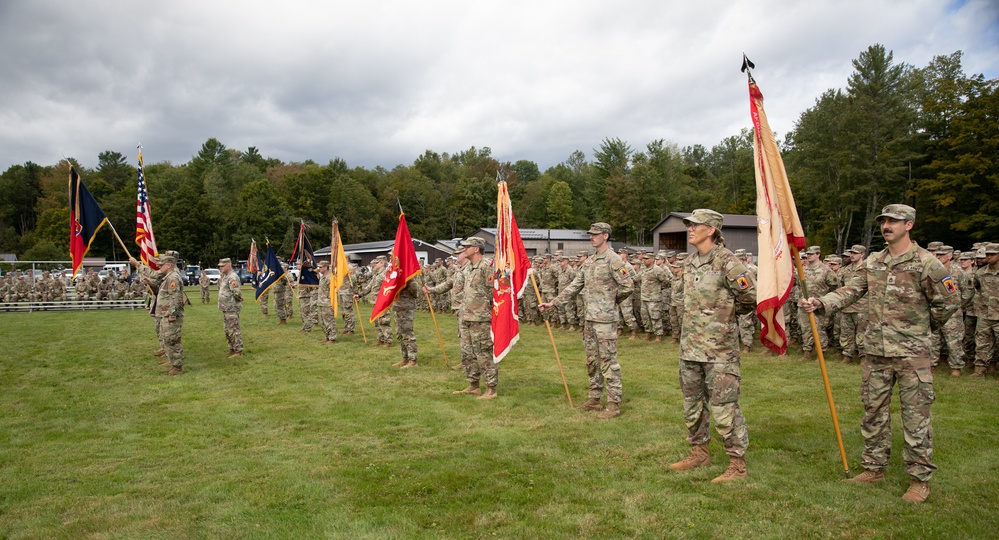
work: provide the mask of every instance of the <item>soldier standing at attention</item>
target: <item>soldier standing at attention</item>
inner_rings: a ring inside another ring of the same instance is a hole
[[[153,300],[149,305],[149,315],[154,319],[154,327],[160,347],[151,354],[156,357],[162,357],[166,356],[165,348],[162,331],[163,327],[161,319],[157,313],[155,297],[158,297],[158,292],[165,275],[161,270],[153,270],[152,268],[141,263],[132,257],[129,257],[129,263],[137,269],[138,278],[153,296]],[[165,251],[163,255],[173,254],[176,259],[176,252],[169,251]],[[162,365],[169,365],[169,361],[165,361]]]
[[[581,294],[585,295],[585,313],[581,315],[583,319],[583,342],[587,357],[586,362],[589,379],[589,400],[580,407],[584,410],[601,410],[601,398],[606,384],[607,405],[597,418],[608,419],[620,416],[620,406],[623,396],[622,378],[617,357],[617,339],[618,307],[621,301],[632,293],[633,281],[624,261],[610,249],[609,239],[612,227],[607,223],[599,222],[591,225],[588,233],[595,253],[586,259],[573,281],[554,299],[538,307],[543,310],[557,308],[560,304],[572,301],[574,295]]]
[[[651,253],[647,253],[643,255],[644,268],[640,273],[643,282],[640,290],[641,312],[643,323],[647,333],[645,340],[661,342],[664,331],[663,324],[663,299],[662,290],[671,283],[672,273],[659,263],[657,259],[665,260],[664,253],[661,259],[659,255],[654,257]]]
[[[867,300],[866,296],[841,310],[842,318],[842,324],[840,338],[840,342],[843,358],[842,363],[850,363],[856,356],[863,363],[864,351],[864,334],[866,330],[868,317]],[[865,270],[866,246],[858,244],[852,246],[848,251],[850,255],[849,263],[844,266],[842,276],[844,285]]]
[[[396,316],[397,333],[399,338],[402,356],[401,360],[392,366],[404,369],[418,366],[418,347],[415,332],[415,326],[414,322],[418,301],[421,296],[426,296],[418,293],[422,286],[423,279],[420,275],[416,275],[408,282],[404,284],[395,301],[392,305],[392,309]]]
[[[806,312],[840,309],[868,293],[868,322],[864,343],[866,357],[862,364],[863,370],[861,392],[865,413],[861,424],[864,446],[862,465],[866,471],[848,481],[856,483],[875,483],[883,480],[891,449],[890,402],[893,386],[898,385],[904,438],[903,458],[911,484],[902,498],[906,502],[923,503],[929,495],[928,483],[936,467],[932,462],[932,432],[930,408],[935,399],[930,354],[930,334],[933,329],[941,328],[959,306],[960,298],[954,279],[933,255],[913,242],[910,237],[916,210],[902,203],[885,206],[877,220],[888,248],[867,258],[865,271],[853,277],[845,286],[822,297],[803,299],[801,305]]]
[[[752,344],[754,342],[756,330],[756,316],[755,311],[749,313],[743,314],[738,317],[739,334],[742,347],[742,353],[750,353]],[[752,255],[744,250],[741,249],[734,252],[740,262],[744,265],[755,281],[758,274],[758,270],[756,266],[752,264]]]
[[[683,264],[683,315],[680,347],[679,378],[684,401],[684,416],[691,450],[688,457],[669,466],[672,470],[683,471],[709,465],[710,417],[714,417],[716,430],[722,437],[725,451],[729,456],[729,464],[723,474],[713,479],[713,483],[737,480],[748,476],[745,458],[749,440],[747,427],[738,400],[741,385],[740,356],[737,316],[754,310],[756,305],[756,280],[749,271],[724,244],[721,229],[724,220],[721,214],[709,209],[696,209],[684,220],[688,233],[688,242],[698,250],[687,257]]]
[[[379,255],[372,261],[371,266],[372,271],[370,278],[354,297],[355,300],[373,293],[377,295],[380,289],[386,273],[387,259],[385,255]],[[377,333],[377,346],[388,348],[391,347],[392,340],[391,323],[391,316],[388,310],[374,321]]]
[[[156,304],[156,314],[160,318],[165,356],[172,367],[163,374],[167,375],[178,375],[183,373],[184,358],[182,340],[182,328],[184,316],[184,305],[185,301],[182,277],[176,266],[177,257],[174,252],[168,251],[159,257],[160,266],[159,270],[164,276],[157,295]]]
[[[559,292],[557,286],[557,275],[552,264],[552,254],[546,253],[543,257],[543,261],[539,271],[540,277],[540,290],[543,303],[551,302],[555,298]],[[558,322],[558,317],[556,312],[553,311],[548,313],[542,313],[542,317],[549,322]]]
[[[288,293],[290,289],[290,285],[288,267],[287,263],[282,262],[281,265],[284,271],[284,276],[276,280],[271,288],[273,289],[275,300],[275,310],[279,319],[279,325],[287,325],[287,320],[290,316],[290,300]]]
[[[975,340],[976,357],[975,362],[975,370],[971,377],[984,377],[988,370],[999,344],[999,243],[989,243],[984,246],[985,264],[976,271],[973,279],[973,283],[978,301],[976,312],[977,318]]]
[[[356,265],[352,263],[347,267],[349,268],[348,275],[344,278],[343,283],[337,292],[340,311],[344,322],[343,330],[344,335],[353,335],[355,326],[354,297],[354,285],[353,280],[357,279]]]
[[[484,239],[477,237],[468,237],[458,245],[469,262],[465,265],[463,301],[461,313],[460,332],[462,364],[468,385],[465,389],[454,391],[454,394],[480,394],[480,380],[484,379],[487,387],[487,393],[479,395],[478,399],[489,400],[497,397],[498,373],[498,366],[493,360],[493,342],[491,333],[493,276],[490,266],[483,258]]]
[[[235,358],[243,355],[243,347],[239,317],[243,300],[240,287],[241,282],[239,276],[233,269],[230,258],[219,259],[218,267],[221,273],[218,283],[218,310],[223,313],[224,329],[229,349],[229,358]]]
[[[635,318],[632,294],[621,299],[618,305],[620,316],[619,321],[618,336],[622,335],[627,329],[631,334],[628,339],[635,339],[637,336],[637,322]],[[634,290],[634,284],[637,277],[637,273],[635,269],[627,259],[626,251],[623,248],[619,250],[618,255],[622,262],[632,282],[632,293]]]
[[[209,278],[206,272],[202,271],[201,270],[198,282],[200,289],[200,295],[202,303],[205,304],[210,303],[210,289],[209,291],[210,282]]]
[[[831,269],[820,261],[821,248],[817,246],[812,246],[805,250],[806,258],[803,262],[803,273],[807,290],[809,295],[820,296],[838,288],[839,284],[838,279]],[[801,328],[802,346],[806,360],[813,360],[817,357],[814,352],[815,345],[810,323],[807,313],[799,313],[799,327]],[[822,349],[828,349],[828,333],[826,329],[828,325],[828,314],[816,314],[815,321]]]
[[[311,332],[313,327],[318,323],[318,314],[317,305],[319,294],[317,285],[303,283],[299,279],[298,292],[300,315],[302,322],[302,332],[307,333]],[[311,263],[307,259],[302,261],[301,271],[305,272],[311,270]]]
[[[336,316],[332,309],[331,298],[331,275],[329,270],[330,264],[328,261],[320,261],[318,267],[318,271],[320,275],[318,290],[317,310],[319,323],[324,332],[325,339],[322,344],[331,344],[337,342]]]

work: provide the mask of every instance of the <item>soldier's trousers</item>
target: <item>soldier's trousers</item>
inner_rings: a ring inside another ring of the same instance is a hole
[[[240,326],[239,315],[237,310],[232,312],[223,312],[224,329],[228,344],[230,352],[243,352],[243,345]]]
[[[710,417],[714,417],[716,430],[722,437],[724,449],[730,457],[743,457],[749,445],[748,429],[738,401],[740,392],[740,365],[738,361],[717,363],[695,362],[679,360],[679,376],[681,389],[683,396],[684,419],[688,432],[687,441],[692,445],[707,444],[710,440]]]
[[[165,345],[163,337],[163,325],[160,317],[154,315],[153,317],[155,329],[160,349],[165,351]]]
[[[460,321],[460,336],[462,363],[467,381],[471,384],[476,384],[483,380],[485,386],[495,388],[498,383],[498,366],[493,361],[493,344],[491,334],[491,321]]]
[[[891,450],[892,438],[890,422],[890,404],[893,385],[898,384],[904,438],[903,461],[910,476],[921,481],[928,481],[936,468],[932,463],[932,428],[930,418],[930,407],[935,398],[930,357],[881,357],[868,355],[862,363],[862,378],[861,395],[865,411],[861,426],[861,432],[864,439],[862,465],[866,470],[881,471],[887,467]]]
[[[260,307],[261,313],[266,316],[268,315],[268,304],[270,291],[268,290],[262,293],[258,299],[258,303]]]
[[[557,308],[558,312],[558,319],[561,324],[576,325],[578,321],[575,308],[576,307],[574,302],[560,303]]]
[[[183,314],[172,322],[166,317],[161,317],[161,327],[164,349],[167,358],[173,367],[181,368],[184,364],[184,354],[181,336],[183,320]]]
[[[402,360],[410,362],[417,362],[417,342],[415,334],[414,321],[416,305],[415,301],[411,307],[401,308],[398,299],[394,308],[396,316],[397,327],[397,331],[401,348]]]
[[[305,332],[311,332],[312,328],[318,323],[318,313],[316,304],[317,294],[311,294],[319,292],[313,287],[305,288],[305,286],[300,286],[307,294],[299,296],[300,314],[302,321],[302,330]]]
[[[671,330],[671,334],[674,339],[678,339],[681,337],[682,317],[682,306],[675,305],[671,305],[669,309],[669,317]]]
[[[662,336],[664,332],[662,317],[662,302],[656,300],[652,301],[641,301],[641,313],[644,329],[649,333],[653,333],[657,336]]]
[[[343,329],[345,333],[350,333],[354,332],[355,324],[355,316],[353,296],[352,294],[342,293],[344,294],[339,294],[338,302],[338,306],[342,316],[344,323]]]
[[[801,336],[802,350],[807,351],[815,350],[814,338],[812,333],[808,315],[804,310],[799,310],[798,314],[799,326],[801,330]],[[828,314],[814,313],[816,325],[820,341],[821,346],[824,351],[828,349],[829,342],[826,328],[828,324]]]
[[[617,323],[585,321],[583,328],[583,343],[586,356],[586,363],[589,381],[589,398],[600,399],[606,387],[607,403],[621,403],[623,395],[623,389],[619,363],[617,357]]]
[[[963,341],[964,323],[962,310],[958,309],[945,323],[942,328],[931,334],[931,357],[933,366],[937,365],[942,354],[942,350],[945,346],[948,354],[948,364],[951,369],[961,369],[965,367]]]
[[[868,319],[867,312],[863,313],[842,313],[842,324],[840,336],[840,345],[843,355],[848,357],[855,358],[864,355],[864,334],[866,330]]]
[[[756,316],[755,311],[737,317],[737,322],[740,338],[740,342],[743,347],[750,347],[753,345],[756,328]]]
[[[331,305],[326,301],[321,299],[318,306],[318,311],[319,321],[325,335],[325,339],[329,341],[336,341],[337,337],[336,318]]]
[[[210,291],[208,287],[201,287],[200,289],[201,299],[202,303],[210,303]]]
[[[275,310],[277,315],[280,320],[285,320],[291,318],[291,311],[290,300],[286,294],[282,293],[275,293]]]
[[[377,339],[378,343],[383,343],[389,345],[392,343],[391,318],[390,312],[386,311],[384,314],[377,318],[374,322],[377,334]]]
[[[977,321],[975,346],[976,350],[975,367],[988,366],[991,362],[996,351],[997,341],[999,338],[999,320],[990,320],[979,316]]]
[[[286,304],[285,303],[287,317],[285,317],[289,319],[293,317],[293,288],[289,286],[286,291],[284,295]]]
[[[629,331],[636,331],[636,322],[633,307],[633,300],[631,295],[623,300],[618,304],[619,308],[619,325],[625,328]]]
[[[976,357],[976,346],[975,346],[978,316],[970,315],[965,314],[964,319],[963,349],[965,354],[966,361],[973,361]]]
[[[551,322],[558,322],[558,309],[552,309],[541,313],[542,319]],[[549,303],[557,296],[554,292],[550,291],[541,291],[542,298],[544,303]]]
[[[538,320],[538,303],[536,294],[534,292],[532,287],[528,287],[525,291],[522,300],[525,322],[535,324]]]

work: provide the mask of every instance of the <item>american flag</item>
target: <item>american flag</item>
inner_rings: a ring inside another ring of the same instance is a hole
[[[142,155],[140,151],[138,158],[138,184],[136,226],[136,243],[140,248],[140,258],[143,263],[153,269],[159,269],[153,260],[158,254],[152,226],[149,199],[143,169]]]

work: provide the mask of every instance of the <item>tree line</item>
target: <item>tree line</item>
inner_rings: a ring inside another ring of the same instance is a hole
[[[208,262],[231,256],[245,258],[252,238],[262,245],[267,239],[279,254],[289,255],[300,223],[305,222],[314,247],[329,245],[331,219],[338,218],[344,243],[393,239],[400,205],[405,211],[413,237],[428,241],[461,237],[495,221],[497,172],[507,179],[517,221],[522,228],[584,228],[596,220],[612,223],[616,240],[650,246],[652,228],[671,212],[709,206],[723,213],[754,214],[755,186],[751,130],[745,129],[712,147],[679,145],[659,138],[637,149],[619,138],[604,138],[589,156],[578,150],[543,173],[533,161],[500,162],[486,146],[449,153],[427,150],[410,164],[387,168],[350,167],[346,161],[287,163],[263,156],[258,148],[234,149],[211,137],[187,163],[176,165],[167,162],[147,164],[144,170],[152,205],[154,229],[160,249],[177,249],[187,260]],[[999,80],[964,73],[961,51],[937,57],[922,69],[895,61],[893,53],[877,43],[859,54],[844,88],[828,89],[805,111],[779,143],[808,241],[841,251],[853,243],[878,246],[874,219],[886,203],[905,202],[917,208],[916,240],[939,239],[962,250],[978,240],[999,240]],[[0,177],[0,252],[14,253],[24,260],[63,260],[68,252],[67,162],[47,166],[28,163],[11,166]],[[137,170],[130,158],[111,150],[101,152],[93,170],[70,159],[126,243],[134,239]],[[125,256],[109,233],[101,230],[90,254],[120,259]]]

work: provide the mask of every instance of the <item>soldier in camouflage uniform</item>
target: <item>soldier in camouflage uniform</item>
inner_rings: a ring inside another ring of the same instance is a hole
[[[738,315],[753,311],[756,306],[756,279],[725,245],[721,231],[723,215],[709,209],[696,209],[684,220],[688,233],[688,242],[698,250],[685,260],[682,286],[684,306],[680,348],[679,377],[683,398],[684,418],[691,450],[686,458],[669,466],[672,470],[683,471],[709,465],[710,417],[714,417],[716,431],[722,436],[724,448],[729,457],[729,464],[723,474],[711,481],[716,483],[737,480],[748,476],[745,457],[749,442],[748,429],[738,401],[741,385],[739,340],[736,321]]]
[[[975,357],[975,335],[977,324],[977,313],[975,308],[977,296],[974,286],[974,274],[976,270],[975,263],[976,250],[963,252],[959,257],[959,261],[963,274],[963,279],[960,283],[963,298],[967,289],[971,297],[962,303],[962,309],[964,316],[963,349],[966,362],[973,362]]]
[[[737,319],[739,331],[740,342],[742,346],[742,353],[750,353],[752,345],[754,341],[756,330],[756,315],[755,311],[739,315]],[[752,276],[755,283],[758,276],[758,269],[752,262],[752,255],[746,252],[743,248],[734,252],[738,259]]]
[[[540,288],[542,303],[548,303],[558,295],[557,278],[556,270],[552,262],[552,255],[546,253],[543,257],[542,265],[539,271]],[[542,317],[549,322],[558,322],[557,313],[553,311],[545,312],[542,311]]]
[[[493,360],[493,343],[491,334],[493,274],[489,264],[483,259],[484,239],[477,237],[468,237],[458,245],[468,260],[465,266],[464,275],[463,305],[461,312],[460,331],[462,364],[468,384],[466,388],[452,392],[456,394],[479,395],[478,399],[492,399],[498,396],[498,366]],[[486,393],[481,394],[480,383],[483,378],[487,388]]]
[[[683,309],[684,300],[683,293],[683,259],[678,254],[676,262],[670,264],[670,269],[673,273],[673,279],[671,283],[671,298],[669,310],[669,315],[672,339],[672,344],[679,344],[682,333]]]
[[[803,270],[806,288],[810,296],[819,297],[839,287],[839,280],[831,270],[819,260],[822,249],[818,246],[811,246],[805,251],[806,259],[803,263]],[[810,322],[807,313],[799,312],[799,325],[801,329],[802,347],[806,359],[815,359],[814,349],[815,345]],[[816,327],[820,341],[820,345],[823,350],[828,349],[829,343],[827,328],[829,319],[829,315],[822,313],[815,313],[815,319]]]
[[[577,331],[582,332],[586,310],[585,295],[581,293],[577,293],[575,296],[575,300],[578,326],[577,327]],[[577,274],[581,271],[583,263],[591,256],[587,250],[580,250],[577,254],[577,259],[575,269]]]
[[[183,290],[183,281],[180,273],[176,266],[177,259],[173,252],[167,251],[159,257],[160,271],[164,276],[159,288],[156,303],[156,314],[160,319],[165,355],[171,367],[168,371],[164,372],[165,375],[178,375],[183,373],[184,355],[182,340],[182,332],[185,298]]]
[[[352,263],[348,266],[349,271],[341,286],[337,292],[338,296],[338,305],[343,322],[343,335],[353,335],[356,322],[354,299],[355,281],[357,278],[357,271],[356,266]]]
[[[637,338],[637,323],[634,314],[634,297],[630,294],[626,297],[621,299],[618,307],[619,311],[618,326],[618,336],[623,335],[626,331],[630,332],[629,340]],[[634,292],[634,284],[637,278],[637,273],[634,267],[627,260],[625,250],[622,248],[618,253],[619,258],[621,259],[625,269],[632,281],[632,292]]]
[[[527,288],[520,300],[524,314],[524,322],[536,326],[539,318],[538,305],[538,299],[533,289],[533,286],[529,282]],[[531,259],[532,268],[538,268],[539,265],[538,258]],[[454,298],[452,298],[452,307],[454,304]],[[530,278],[527,280],[530,282]]]
[[[302,322],[302,332],[306,333],[310,333],[313,327],[318,324],[318,309],[317,305],[319,296],[318,285],[306,284],[300,281],[298,287],[298,292],[300,315]],[[303,266],[302,271],[311,270],[311,263],[307,260],[303,260]]]
[[[985,265],[977,269],[973,279],[973,283],[978,301],[976,308],[977,321],[975,343],[976,352],[974,377],[983,377],[987,372],[999,346],[999,243],[989,243],[984,246],[985,260]]]
[[[868,318],[868,299],[864,296],[841,310],[842,317],[840,342],[843,358],[842,363],[850,363],[853,358],[859,358],[863,363],[864,351],[864,339]],[[849,249],[850,261],[843,269],[842,277],[844,284],[865,271],[866,246],[859,244],[853,246]]]
[[[371,294],[377,295],[386,274],[387,258],[383,255],[379,255],[372,261],[371,266],[372,271],[369,279],[354,298],[365,297]],[[391,319],[390,312],[387,310],[374,321],[377,334],[377,346],[390,348],[392,342]]]
[[[202,271],[200,274],[198,282],[199,283],[201,302],[204,304],[210,303],[210,280],[206,272]]]
[[[557,311],[560,324],[562,328],[574,331],[578,323],[575,302],[567,302],[560,305]],[[563,256],[558,259],[557,282],[557,290],[560,292],[566,288],[575,278],[576,274],[575,270],[569,265],[569,259]]]
[[[318,290],[318,297],[316,307],[318,314],[318,319],[324,334],[323,344],[334,344],[337,340],[336,315],[333,311],[331,300],[331,283],[330,262],[325,260],[319,262],[318,271],[320,276]]]
[[[908,234],[914,225],[915,209],[901,204],[893,204],[885,207],[876,220],[889,247],[868,257],[865,263],[866,270],[853,277],[845,286],[817,299],[813,297],[800,302],[804,311],[836,310],[869,293],[868,322],[864,343],[866,355],[863,365],[861,393],[865,414],[860,427],[864,440],[863,462],[864,472],[849,481],[857,483],[882,482],[891,451],[890,402],[893,386],[898,385],[904,438],[903,460],[911,483],[902,500],[921,504],[929,495],[928,483],[936,467],[932,462],[932,430],[929,408],[935,399],[930,354],[930,332],[943,325],[959,306],[960,298],[954,279],[933,255],[913,242]]]
[[[402,357],[400,361],[394,364],[393,367],[408,368],[416,367],[418,363],[417,355],[418,349],[415,333],[414,319],[419,297],[427,297],[420,293],[423,281],[422,274],[413,277],[400,291],[392,305],[396,318],[397,332],[400,344]]]
[[[144,287],[148,289],[152,295],[152,299],[149,305],[149,314],[153,319],[155,332],[157,337],[159,348],[151,354],[156,357],[164,357],[166,354],[162,330],[163,326],[161,319],[157,313],[156,298],[158,298],[159,289],[165,276],[161,269],[155,270],[131,257],[128,262],[135,268],[138,275],[137,281],[141,281]],[[176,261],[177,255],[176,251],[166,251],[162,254],[173,256]],[[162,365],[169,365],[169,361],[165,361]]]
[[[544,311],[570,301],[576,293],[585,295],[586,310],[583,316],[583,342],[587,358],[586,362],[589,379],[589,400],[580,407],[584,410],[600,410],[603,391],[606,385],[607,405],[597,418],[608,419],[620,416],[620,407],[623,396],[623,385],[617,355],[617,332],[618,310],[621,301],[632,293],[633,280],[622,259],[610,249],[609,240],[611,229],[610,224],[599,222],[591,225],[588,231],[595,253],[584,262],[572,283],[553,300],[538,306]]]
[[[647,252],[643,257],[643,266],[639,273],[641,281],[641,288],[639,292],[641,304],[641,312],[647,340],[661,342],[664,333],[663,322],[663,296],[662,291],[671,283],[672,273],[660,264],[657,264],[657,260],[665,260],[665,257],[655,256]]]
[[[935,369],[941,358],[942,350],[946,346],[948,362],[952,377],[959,377],[965,365],[963,343],[964,317],[961,305],[969,302],[974,295],[973,279],[965,276],[959,265],[953,263],[953,246],[940,245],[933,253],[954,279],[957,284],[961,299],[961,303],[956,311],[941,328],[937,329],[931,336],[931,355],[932,365]]]
[[[219,260],[218,266],[220,273],[218,284],[218,310],[223,313],[224,329],[228,344],[228,358],[235,358],[243,355],[243,344],[241,334],[239,315],[241,310],[243,299],[240,287],[241,283],[239,276],[233,269],[230,257]]]
[[[279,325],[283,325],[287,324],[287,319],[291,317],[290,310],[290,300],[289,295],[290,287],[290,275],[287,263],[282,262],[281,265],[284,271],[284,276],[276,280],[269,290],[273,290],[275,301],[275,310],[279,320]]]

